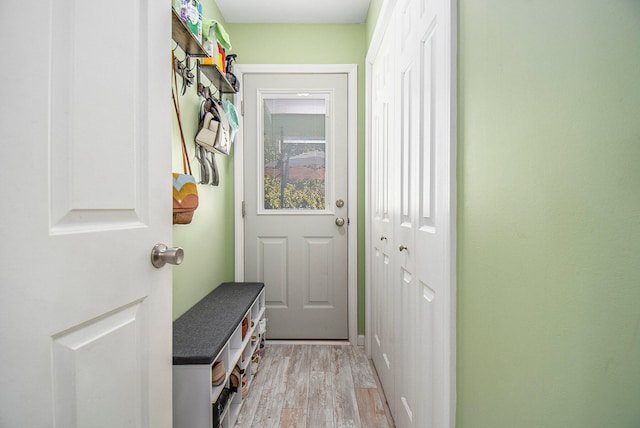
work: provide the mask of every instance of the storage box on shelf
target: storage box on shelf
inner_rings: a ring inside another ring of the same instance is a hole
[[[222,427],[229,428],[234,426],[255,373],[251,368],[253,353],[260,352],[265,332],[265,300],[264,283],[223,283],[174,322],[173,335],[173,388],[174,428]],[[213,367],[220,360],[224,366],[224,376],[218,376],[219,367]],[[217,378],[224,378],[223,382],[218,385]],[[234,373],[237,364],[238,370]]]
[[[173,8],[172,11],[172,37],[185,53],[197,57],[204,57],[208,55],[201,43],[193,34],[179,16]]]

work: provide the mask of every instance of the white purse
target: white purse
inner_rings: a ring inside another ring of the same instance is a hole
[[[200,129],[196,135],[195,139],[196,143],[202,146],[209,151],[213,151],[218,137],[219,126],[220,122],[214,118],[214,115],[210,112],[206,112]]]
[[[196,135],[195,139],[196,143],[209,151],[224,155],[228,155],[231,142],[231,131],[229,121],[223,108],[215,100],[207,99],[203,104],[203,113],[200,128]]]

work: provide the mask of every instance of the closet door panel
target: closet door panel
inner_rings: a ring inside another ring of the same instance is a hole
[[[416,350],[417,326],[415,317],[416,309],[417,291],[415,275],[400,266],[395,273],[398,287],[395,291],[398,303],[398,317],[396,335],[396,346],[395,351],[397,363],[396,408],[394,418],[397,427],[422,427],[416,417],[419,408],[423,405],[422,400],[417,394],[416,371],[422,369],[417,365]]]
[[[371,312],[372,358],[385,392],[389,398],[389,404],[392,412],[396,409],[391,399],[395,394],[394,317],[393,292],[391,279],[393,258],[391,240],[393,233],[391,195],[394,184],[391,173],[394,169],[393,142],[393,96],[395,83],[392,76],[393,54],[393,34],[387,33],[372,67],[372,97],[371,112],[372,136],[371,165],[371,241]]]
[[[396,346],[394,332],[395,327],[393,306],[394,290],[390,287],[391,281],[391,256],[379,247],[373,249],[371,292],[371,313],[372,358],[390,406],[392,413],[395,409],[391,398],[395,395],[397,362],[394,351]]]
[[[427,23],[425,30],[416,41],[419,55],[420,79],[419,85],[420,107],[419,142],[417,150],[417,164],[418,178],[416,184],[416,202],[417,226],[415,230],[415,242],[417,257],[415,273],[418,291],[416,302],[416,320],[418,327],[417,353],[420,357],[421,367],[416,373],[416,381],[418,392],[422,399],[422,405],[418,410],[417,418],[423,427],[433,427],[433,402],[435,398],[433,389],[434,351],[438,348],[434,346],[435,311],[439,300],[439,281],[435,278],[433,266],[436,264],[442,249],[435,245],[434,239],[437,239],[436,172],[435,158],[436,150],[435,119],[435,96],[437,92],[435,85],[436,77],[434,60],[435,54],[436,22]]]
[[[416,103],[418,99],[416,95],[417,88],[416,79],[416,66],[415,62],[411,62],[400,72],[399,79],[401,84],[399,106],[400,115],[399,120],[400,130],[399,134],[400,138],[397,150],[399,157],[396,179],[398,184],[395,194],[396,198],[397,215],[395,218],[394,236],[397,240],[399,251],[410,255],[414,253],[413,238],[416,218],[414,213],[415,199],[415,181],[413,176],[416,171],[416,165],[415,158],[417,145],[416,120]],[[410,257],[408,261],[414,261]]]
[[[416,55],[415,32],[415,14],[417,3],[410,1],[400,5],[397,21],[399,41],[397,62],[399,66],[397,79],[400,83],[398,105],[399,116],[397,122],[400,128],[397,152],[399,156],[396,187],[398,215],[395,219],[394,235],[396,260],[394,271],[394,288],[397,302],[396,357],[398,363],[396,393],[396,412],[394,416],[398,427],[421,427],[417,418],[418,410],[422,404],[422,399],[417,395],[416,372],[419,368],[417,364],[416,342],[417,336],[417,318],[416,313],[418,292],[415,269],[416,265],[415,230],[418,225],[416,183],[419,147],[419,108],[420,104],[419,83],[420,64]]]
[[[449,108],[447,87],[450,76],[444,53],[446,38],[443,15],[443,1],[427,1],[425,12],[419,23],[420,31],[416,38],[421,78],[418,92],[421,99],[420,118],[420,144],[417,157],[419,171],[416,206],[418,221],[415,233],[415,245],[418,255],[415,273],[420,295],[417,301],[417,317],[419,325],[417,354],[424,360],[424,369],[417,372],[416,380],[420,396],[424,398],[424,404],[419,411],[418,417],[423,427],[435,427],[446,426],[447,421],[443,411],[446,407],[445,351],[448,347],[447,341],[446,312],[449,297],[444,282],[445,238],[447,231],[449,211],[447,202],[449,183],[448,135],[446,131],[448,127]]]

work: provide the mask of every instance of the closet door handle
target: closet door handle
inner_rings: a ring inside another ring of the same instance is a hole
[[[409,250],[407,249],[409,248],[403,245],[400,245],[399,247],[399,251],[401,252],[405,250]]]

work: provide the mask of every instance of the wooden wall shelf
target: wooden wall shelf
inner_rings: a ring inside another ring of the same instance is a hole
[[[220,70],[217,65],[210,65],[199,63],[199,69],[215,87],[219,89],[221,93],[236,93],[236,92],[232,85]]]
[[[208,55],[206,51],[202,45],[192,33],[173,8],[172,9],[172,37],[184,52],[189,55],[195,57],[207,57]]]

